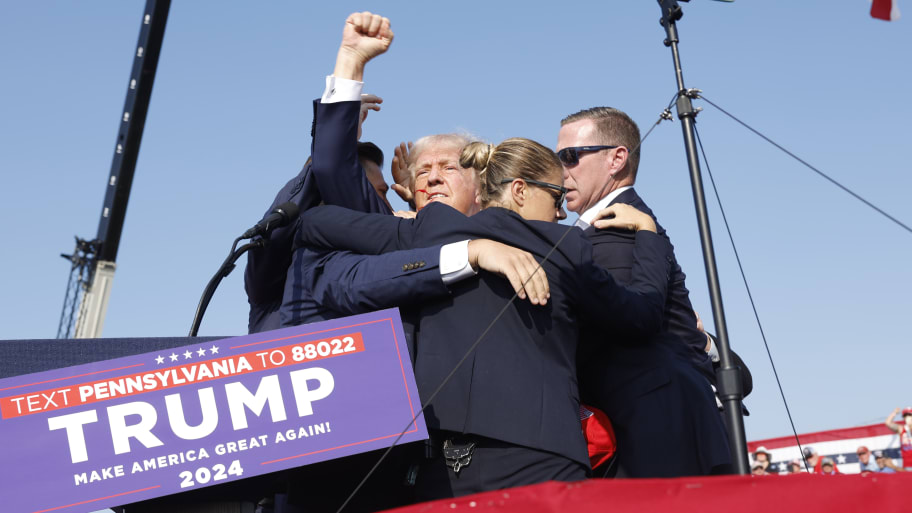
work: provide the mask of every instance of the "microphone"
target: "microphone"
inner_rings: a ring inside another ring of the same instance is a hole
[[[299,213],[299,207],[294,202],[286,202],[277,207],[253,227],[247,230],[241,237],[241,239],[248,239],[258,235],[266,235],[275,229],[287,225],[297,217]]]

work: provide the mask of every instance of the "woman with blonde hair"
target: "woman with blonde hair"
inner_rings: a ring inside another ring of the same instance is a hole
[[[450,287],[449,295],[403,311],[416,322],[415,375],[435,453],[433,458],[421,462],[416,485],[419,499],[426,500],[554,480],[572,481],[586,478],[590,464],[578,417],[579,401],[576,374],[576,351],[581,321],[597,323],[616,335],[653,333],[661,329],[669,268],[670,245],[656,233],[653,218],[626,205],[611,205],[602,215],[615,217],[597,221],[594,225],[637,229],[632,282],[626,287],[617,284],[609,273],[592,262],[592,246],[580,229],[552,222],[564,216],[562,206],[566,190],[562,187],[561,166],[553,151],[530,139],[513,138],[496,145],[472,143],[463,150],[459,165],[478,170],[483,210],[470,218],[444,204],[429,204],[413,219],[370,215],[334,207],[322,207],[305,212],[298,241],[312,247],[349,250],[370,255],[468,240],[488,239],[527,251],[536,257],[548,278],[551,298],[543,305],[512,301],[515,292],[508,282],[488,272]],[[407,286],[405,281],[389,280],[389,287]]]

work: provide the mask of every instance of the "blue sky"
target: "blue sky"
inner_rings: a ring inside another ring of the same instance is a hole
[[[368,65],[365,90],[384,97],[383,111],[371,114],[363,134],[390,155],[395,144],[431,133],[466,130],[494,142],[517,135],[555,146],[560,118],[582,108],[606,104],[626,110],[646,132],[675,93],[673,68],[655,2],[565,2],[535,9],[523,2],[461,2],[448,4],[338,1],[331,4],[281,1],[268,3],[176,2],[172,5],[122,239],[104,337],[185,335],[201,291],[237,236],[261,217],[277,190],[300,169],[310,150],[311,100],[321,93],[325,75],[331,72],[345,16],[366,8],[390,17],[396,38],[390,51]],[[754,136],[702,101],[699,128],[799,433],[880,421],[896,406],[910,404],[908,377],[912,236]],[[53,338],[56,332],[70,265],[57,255],[72,252],[74,234],[89,239],[95,235],[144,2],[107,0],[88,3],[20,2],[0,6],[0,211],[8,249],[3,252],[2,339]],[[682,4],[686,14],[679,24],[685,83],[909,225],[912,221],[910,163],[909,19],[889,23],[869,18],[869,2],[783,1],[721,3],[697,0]],[[677,121],[661,123],[645,143],[637,187],[670,233],[687,277],[693,304],[709,324],[711,313],[680,127]],[[707,190],[731,342],[752,368],[755,385],[746,426],[749,440],[788,434],[790,428],[712,192]],[[203,335],[244,334],[247,311],[240,269],[222,283],[201,326]]]

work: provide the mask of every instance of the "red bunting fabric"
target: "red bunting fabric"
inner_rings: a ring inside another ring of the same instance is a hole
[[[900,12],[897,4],[897,0],[873,0],[872,3],[870,14],[873,18],[889,21],[894,21],[900,19]]]
[[[593,479],[576,483],[550,482],[524,487],[489,492],[453,499],[445,499],[392,510],[398,513],[428,513],[494,511],[509,513],[549,513],[553,512],[594,513],[614,512],[657,513],[768,513],[773,510],[788,513],[827,513],[853,511],[885,513],[909,511],[908,499],[912,484],[912,472],[899,474],[840,475],[832,476],[802,474],[783,476],[727,476],[667,479]]]

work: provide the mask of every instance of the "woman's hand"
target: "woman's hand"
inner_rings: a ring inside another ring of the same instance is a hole
[[[507,278],[517,295],[521,299],[528,299],[534,305],[545,305],[550,297],[549,284],[545,272],[533,255],[523,250],[494,241],[486,239],[470,240],[468,245],[469,263],[475,270],[482,269]]]
[[[614,228],[635,231],[645,230],[653,232],[657,231],[655,222],[651,216],[627,204],[619,203],[615,203],[598,212],[591,224],[598,229]]]
[[[412,219],[416,218],[417,214],[417,212],[413,211],[408,211],[398,210],[400,211],[395,211],[394,214],[397,217],[407,219]]]

